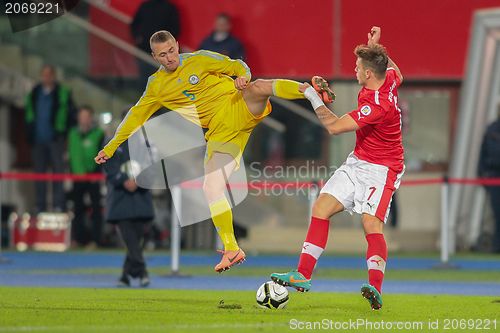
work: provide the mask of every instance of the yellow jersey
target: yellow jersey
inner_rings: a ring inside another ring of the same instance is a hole
[[[174,72],[169,73],[162,67],[149,78],[145,91],[135,106],[131,108],[117,130],[114,136],[103,149],[108,157],[112,157],[118,146],[126,140],[150,118],[161,106],[179,113],[186,119],[206,128],[212,118],[221,108],[228,98],[234,94],[236,90],[232,76],[245,76],[250,82],[251,76],[249,67],[242,60],[233,60],[226,56],[213,52],[203,50],[192,53],[180,54],[180,64]]]

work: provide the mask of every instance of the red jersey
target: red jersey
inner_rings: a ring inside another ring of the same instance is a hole
[[[356,122],[360,127],[356,132],[356,143],[354,154],[360,159],[372,163],[386,166],[398,173],[402,171],[404,167],[404,151],[402,143],[401,118],[401,111],[398,106],[398,94],[397,89],[401,83],[396,71],[392,68],[388,68],[386,72],[386,77],[384,83],[378,90],[370,90],[363,86],[358,95],[358,108],[348,113]]]

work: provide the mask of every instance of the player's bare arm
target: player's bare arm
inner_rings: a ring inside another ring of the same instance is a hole
[[[321,106],[315,110],[316,115],[330,135],[336,135],[341,134],[347,132],[355,131],[360,128],[351,116],[347,114],[340,117],[336,115],[329,109],[325,106]]]
[[[381,36],[381,28],[377,26],[373,26],[371,30],[368,34],[368,41],[367,43],[370,47],[370,45],[374,45],[379,43]],[[388,58],[388,67],[390,67],[394,68],[399,78],[401,83],[403,82],[403,77],[401,72],[399,68],[393,60],[389,57]]]
[[[346,115],[339,117],[328,108],[324,104],[321,100],[316,91],[308,83],[304,83],[304,84],[300,86],[300,90],[303,91],[305,96],[310,100],[317,115],[320,121],[330,135],[337,135],[343,133],[357,130],[359,127],[358,125],[350,115]]]
[[[325,106],[319,106],[315,111],[316,115],[330,135],[336,135],[357,130],[359,127],[358,125],[351,116],[347,114],[339,117],[335,114],[329,109]]]
[[[403,76],[399,68],[393,60],[389,57],[388,58],[388,67],[390,67],[394,68],[399,78],[401,84],[403,81]]]

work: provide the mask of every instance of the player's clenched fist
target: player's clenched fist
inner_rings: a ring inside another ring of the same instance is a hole
[[[245,89],[246,88],[248,84],[248,80],[247,78],[242,76],[243,77],[237,77],[234,81],[234,82],[236,89],[241,90]]]
[[[378,44],[381,36],[381,28],[376,26],[373,26],[371,30],[368,34],[368,43],[366,43],[370,46],[373,45]]]
[[[103,150],[101,150],[95,158],[96,159],[94,159],[97,164],[102,164],[106,162],[109,158]]]

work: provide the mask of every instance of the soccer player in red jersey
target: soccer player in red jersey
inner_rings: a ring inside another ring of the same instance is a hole
[[[313,80],[313,87],[309,86],[305,87],[305,95],[310,101],[318,117],[330,134],[335,135],[356,130],[356,143],[354,151],[350,154],[344,164],[335,172],[322,189],[313,207],[312,218],[300,257],[297,270],[282,274],[276,273],[271,274],[271,278],[279,284],[293,287],[300,291],[308,291],[311,286],[311,276],[316,263],[326,246],[329,229],[329,218],[342,211],[354,212],[362,215],[362,223],[368,245],[366,256],[369,283],[361,285],[361,294],[369,301],[372,308],[377,310],[382,307],[381,289],[387,258],[387,248],[383,233],[383,228],[388,216],[392,195],[399,186],[404,170],[404,155],[401,130],[401,111],[398,106],[398,88],[403,80],[400,70],[388,56],[384,47],[378,43],[381,35],[381,28],[373,27],[368,35],[368,44],[356,46],[354,52],[357,58],[355,71],[358,82],[362,87],[358,95],[358,108],[341,117],[337,116],[328,109],[318,95],[327,87],[327,82],[320,78]]]

